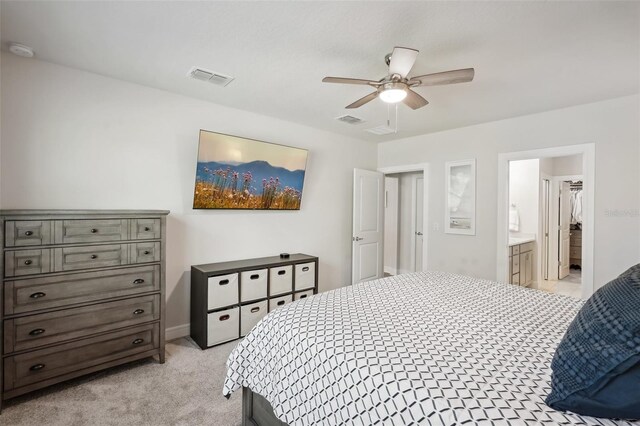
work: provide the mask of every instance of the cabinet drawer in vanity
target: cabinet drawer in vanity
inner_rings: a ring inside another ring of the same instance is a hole
[[[7,221],[5,224],[5,247],[15,247],[34,246],[47,245],[52,243],[53,225],[54,221]]]
[[[92,219],[90,220],[60,220],[55,222],[55,244],[67,244],[90,243],[117,241],[127,240],[129,219]]]
[[[4,360],[4,391],[8,393],[15,389],[49,380],[58,381],[83,374],[82,370],[140,353],[147,352],[159,347],[159,327],[158,322],[133,328],[129,328],[115,332],[34,351],[8,357]],[[42,383],[43,386],[52,383]]]
[[[4,273],[5,277],[14,277],[37,274],[48,273],[52,271],[51,259],[52,249],[32,249],[30,250],[24,250],[6,251],[4,257]]]
[[[4,354],[36,348],[55,343],[60,343],[73,339],[85,337],[90,335],[159,320],[160,295],[149,295],[134,298],[69,309],[64,310],[9,319],[4,321]]]
[[[151,265],[141,267],[117,269],[87,273],[77,273],[60,276],[43,277],[9,281],[5,282],[4,303],[4,315],[22,314],[44,309],[59,308],[81,303],[87,303],[117,297],[130,296],[143,293],[160,291],[160,265]]]

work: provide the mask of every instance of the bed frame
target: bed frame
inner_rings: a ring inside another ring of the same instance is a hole
[[[242,426],[287,426],[287,424],[278,419],[275,415],[269,402],[260,395],[251,391],[248,387],[243,387],[242,392]]]

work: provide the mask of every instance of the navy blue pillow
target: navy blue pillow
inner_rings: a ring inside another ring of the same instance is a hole
[[[551,391],[546,400],[547,405],[555,409],[590,416],[607,418],[640,419],[640,267],[633,267],[600,289],[587,301],[569,327],[557,349],[551,365],[552,371]]]

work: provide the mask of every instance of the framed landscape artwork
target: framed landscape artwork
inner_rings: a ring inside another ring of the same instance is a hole
[[[300,210],[308,150],[296,148],[213,132],[201,130],[200,133],[193,209],[246,209],[269,210]]]
[[[475,235],[476,184],[476,163],[475,159],[449,162],[445,163],[445,174],[447,201],[445,215],[445,232],[452,234]]]

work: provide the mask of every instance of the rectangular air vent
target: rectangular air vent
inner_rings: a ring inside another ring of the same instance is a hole
[[[192,67],[189,72],[188,76],[195,79],[208,82],[220,86],[227,86],[235,78],[228,76],[224,75],[213,71],[198,67]]]
[[[385,135],[393,133],[395,133],[395,130],[386,125],[382,125],[373,128],[365,129],[365,131],[376,135]]]
[[[342,115],[344,116],[336,117],[336,120],[344,122],[350,124],[354,125],[359,124],[364,122],[364,120],[360,119],[360,118],[349,115]]]

